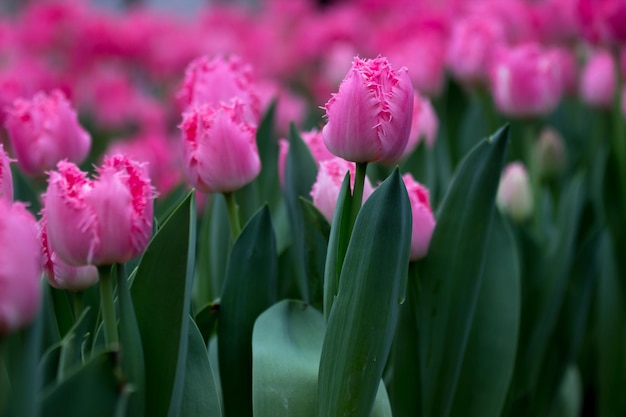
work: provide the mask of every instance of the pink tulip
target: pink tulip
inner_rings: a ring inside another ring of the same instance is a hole
[[[69,265],[57,256],[56,252],[51,248],[47,234],[46,217],[44,216],[40,222],[39,235],[42,247],[44,271],[49,284],[54,288],[63,289],[74,291],[81,291],[94,285],[98,282],[99,277],[97,268],[93,265],[77,266]]]
[[[405,159],[413,153],[423,139],[427,148],[431,149],[434,147],[439,125],[437,116],[430,100],[423,98],[416,92],[414,100],[414,105],[411,130],[407,144],[401,159]]]
[[[380,57],[373,60],[365,60],[355,58],[351,69],[342,82],[337,93],[328,102],[325,107],[328,120],[322,131],[326,146],[335,155],[354,162],[371,162],[376,161],[392,163],[400,158],[405,147],[410,133],[413,102],[413,88],[406,67],[397,71],[392,68],[386,58]]]
[[[182,137],[183,168],[191,185],[204,192],[229,192],[237,190],[252,181],[260,173],[261,163],[256,144],[255,134],[256,128],[246,120],[245,107],[241,102],[235,100],[228,104],[221,103],[216,106],[206,105],[195,107],[183,114],[183,120],[180,126]]]
[[[561,69],[558,64],[556,55],[550,51],[543,50],[536,44],[525,44],[511,48],[498,51],[490,72],[490,77],[492,92],[496,105],[501,112],[514,117],[533,117],[545,115],[554,110],[560,101],[563,88]]]
[[[489,64],[494,51],[498,45],[503,45],[506,40],[506,34],[501,22],[489,16],[475,14],[456,21],[452,33],[448,49],[448,66],[455,78],[465,84],[473,85],[487,81]]]
[[[62,160],[57,166],[57,170],[49,173],[48,188],[44,198],[44,213],[47,223],[47,234],[51,248],[62,260],[71,265],[105,265],[120,262],[125,262],[139,255],[145,250],[152,232],[153,206],[154,193],[148,177],[146,165],[131,160],[121,154],[111,157],[105,157],[103,165],[97,169],[98,177],[92,181],[72,163]]]
[[[580,81],[580,94],[583,101],[594,107],[609,109],[612,105],[616,87],[617,89],[616,81],[614,61],[610,52],[603,50],[598,50],[592,55],[583,68]]]
[[[429,193],[428,189],[414,179],[411,174],[404,174],[402,178],[406,187],[411,205],[412,219],[412,233],[410,255],[410,260],[415,261],[424,258],[427,254],[431,238],[436,224],[429,201]]]
[[[207,104],[215,106],[221,103],[227,103],[236,97],[245,107],[245,113],[249,123],[258,123],[260,116],[260,101],[252,82],[252,68],[239,57],[234,56],[227,60],[220,56],[210,59],[206,56],[202,56],[191,62],[187,68],[183,84],[178,94],[178,98],[182,105],[187,108],[194,106]]]
[[[303,141],[307,146],[313,158],[319,167],[320,161],[323,161],[335,158],[335,157],[326,147],[324,143],[322,134],[319,130],[315,129],[307,132],[303,132],[300,134]],[[279,139],[279,153],[278,168],[279,180],[283,188],[284,186],[284,180],[286,161],[289,149],[289,142],[285,139]]]
[[[577,5],[578,19],[584,36],[593,43],[616,44],[626,42],[626,3],[622,0],[578,0]]]
[[[11,160],[8,155],[4,150],[2,144],[0,144],[0,200],[13,201],[13,191],[12,176],[11,172],[10,165]]]
[[[346,173],[350,172],[350,188],[354,189],[356,167],[355,163],[347,161],[341,158],[335,157],[331,159],[320,161],[316,181],[313,186],[310,194],[314,204],[330,223],[333,217],[339,193]],[[363,202],[371,195],[374,189],[366,177],[365,181],[363,195]]]
[[[502,175],[497,193],[496,200],[497,204],[501,211],[508,214],[511,218],[517,222],[522,222],[529,218],[532,214],[534,205],[528,174],[523,164],[519,162],[513,162],[506,166]]]
[[[21,203],[11,203],[0,198],[0,336],[24,326],[34,319],[40,304],[40,282],[42,262],[40,244],[37,238],[37,224],[35,219]]]
[[[66,159],[76,163],[81,163],[88,155],[91,144],[90,135],[82,128],[78,122],[76,113],[63,93],[56,89],[49,95],[42,93],[36,94],[32,100],[16,99],[7,113],[5,124],[19,165],[26,174],[33,176],[41,175],[46,171],[54,168],[59,161]]]

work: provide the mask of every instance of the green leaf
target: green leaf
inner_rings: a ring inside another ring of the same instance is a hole
[[[427,257],[423,261],[420,276],[421,288],[418,301],[419,333],[422,392],[422,416],[427,417],[446,417],[450,415],[480,292],[484,261],[488,248],[487,244],[494,212],[496,192],[507,146],[508,127],[497,132],[494,136],[480,143],[461,163],[440,209]]]
[[[205,344],[205,346],[207,345],[209,340],[213,334],[216,326],[219,314],[219,307],[220,307],[218,303],[210,303],[200,310],[195,317],[195,322],[201,334]]]
[[[279,185],[278,166],[278,143],[274,136],[274,123],[276,107],[276,103],[274,100],[267,109],[257,129],[256,140],[262,167],[261,171],[255,182],[257,183],[259,194],[269,206],[272,212],[275,210],[281,198],[282,193]]]
[[[151,241],[138,266],[131,290],[136,315],[144,350],[145,374],[146,415],[151,417],[179,415],[182,399],[187,348],[191,289],[195,260],[196,225],[195,218],[196,209],[194,195],[191,191],[157,232]]]
[[[244,228],[234,245],[231,253],[219,310],[218,329],[219,368],[224,403],[224,414],[228,417],[239,417],[252,416],[252,333],[255,320],[276,299],[277,259],[275,240],[269,209],[264,205]]]
[[[324,277],[324,315],[326,320],[328,320],[334,301],[339,289],[339,279],[345,256],[350,238],[350,220],[352,196],[350,190],[350,173],[348,172],[345,176],[338,196],[329,236],[328,247],[326,258]]]
[[[561,381],[555,403],[554,411],[551,413],[550,417],[577,417],[581,415],[582,397],[583,393],[581,377],[579,372],[576,366],[570,366],[565,373]]]
[[[517,348],[520,319],[521,290],[520,285],[520,266],[516,247],[510,232],[500,215],[496,213],[488,240],[482,282],[479,292],[473,321],[469,335],[451,413],[452,416],[475,417],[497,417],[501,415],[514,368]]]
[[[80,367],[63,382],[43,392],[40,402],[43,417],[82,417],[86,416],[95,417],[110,417],[114,415],[118,407],[118,401],[120,400],[121,384],[114,373],[117,366],[117,352],[105,352],[96,356],[84,365]]]
[[[293,266],[295,278],[303,300],[307,302],[311,302],[311,295],[310,280],[305,266],[307,255],[304,240],[300,238],[304,233],[304,228],[301,209],[299,203],[300,196],[310,200],[310,192],[316,179],[317,165],[307,146],[302,140],[293,123],[290,125],[289,148],[285,169],[285,199],[289,221],[293,238],[294,252]]]
[[[411,233],[411,208],[407,193],[398,169],[395,169],[392,175],[370,196],[361,209],[357,217],[341,271],[338,293],[330,314],[321,357],[318,386],[318,416],[370,416],[383,371],[391,346],[398,317],[399,309],[405,290],[408,267]]]
[[[219,417],[222,415],[221,404],[221,400],[216,385],[215,376],[210,364],[206,344],[203,340],[199,330],[192,320],[189,325],[188,346],[188,352],[186,364],[185,381],[182,405],[180,416],[204,416]]]
[[[254,326],[253,341],[253,404],[255,417],[285,417],[289,416],[312,417],[316,415],[316,403],[318,372],[325,328],[323,315],[310,306],[299,301],[284,300],[271,307],[259,316]],[[372,417],[392,416],[384,385],[380,382]]]
[[[41,201],[40,197],[41,193],[45,187],[45,183],[40,183],[36,184],[24,174],[17,164],[12,164],[11,168],[14,187],[14,201],[21,201],[27,203],[27,209],[36,216],[38,216],[41,210]]]

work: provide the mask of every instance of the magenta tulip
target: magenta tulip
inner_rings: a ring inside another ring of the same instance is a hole
[[[63,161],[57,165],[57,171],[50,172],[47,191],[44,197],[44,215],[47,221],[47,229],[50,245],[62,260],[71,265],[106,265],[118,262],[125,262],[141,254],[147,246],[152,230],[154,192],[149,179],[146,166],[130,160],[126,156],[117,155],[112,157],[106,157],[102,166],[97,169],[98,177],[94,180],[90,179],[72,163]]]
[[[37,235],[37,224],[35,219],[25,208],[22,203],[13,203],[0,199],[0,335],[19,329],[34,319],[40,304],[40,280],[42,269],[41,249]]]
[[[353,162],[371,162],[378,161],[390,164],[399,160],[406,146],[410,132],[413,104],[413,88],[406,68],[395,71],[385,57],[381,57],[371,60],[363,60],[355,57],[352,67],[340,85],[339,90],[328,102],[325,107],[328,120],[322,131],[326,146],[335,155]]]
[[[602,50],[597,50],[590,58],[584,67],[581,75],[580,84],[580,94],[583,101],[593,107],[608,109],[612,106],[616,88],[617,88],[617,83],[613,58],[610,52]]]
[[[410,260],[413,261],[424,258],[427,254],[434,229],[436,224],[429,201],[429,193],[428,189],[414,179],[411,174],[404,174],[402,178],[406,187],[411,205],[412,219],[412,233],[410,255]]]
[[[76,113],[65,96],[61,91],[55,90],[50,94],[38,93],[30,100],[16,99],[7,111],[5,123],[18,164],[25,173],[31,176],[38,176],[55,167],[58,162],[65,159],[75,163],[81,163],[88,155],[91,145],[91,137],[79,124]]]
[[[180,126],[182,137],[183,168],[190,183],[199,190],[207,193],[212,192],[229,192],[237,190],[253,180],[260,173],[261,163],[256,144],[256,128],[246,120],[244,105],[236,99],[227,104],[221,103],[216,106],[206,105],[195,107],[183,114],[183,120]]]
[[[13,191],[12,176],[10,168],[10,164],[11,160],[8,155],[4,150],[2,144],[0,144],[0,199],[3,199],[7,201],[13,201]]]

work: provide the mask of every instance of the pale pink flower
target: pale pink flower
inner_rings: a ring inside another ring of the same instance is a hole
[[[310,194],[316,207],[331,224],[338,197],[345,175],[350,171],[350,187],[352,191],[354,187],[356,168],[356,164],[337,157],[331,159],[320,161],[316,181],[313,186]],[[367,177],[365,180],[363,194],[363,202],[375,191]]]
[[[431,239],[436,223],[430,204],[429,193],[428,189],[414,179],[412,175],[407,173],[402,176],[409,198],[411,204],[412,220],[412,231],[410,255],[410,260],[413,261],[424,258],[427,254]]]
[[[338,93],[334,95],[325,106],[328,122],[323,128],[322,132],[326,146],[333,154],[353,162],[371,162],[376,161],[391,163],[400,159],[410,134],[413,100],[413,88],[405,67],[395,71],[385,57],[380,57],[373,60],[354,59],[353,66],[340,85]]]
[[[5,152],[2,144],[0,144],[0,200],[13,201],[13,190],[12,175],[10,165],[11,160],[6,152]]]
[[[427,148],[431,149],[434,147],[439,125],[438,118],[430,100],[422,97],[415,91],[413,113],[411,130],[407,144],[401,159],[407,158],[417,147],[423,139]]]
[[[219,56],[209,59],[206,55],[193,60],[186,69],[184,82],[177,96],[184,108],[207,104],[215,107],[221,103],[227,103],[236,98],[244,105],[245,113],[247,120],[252,123],[258,123],[260,116],[260,101],[253,82],[252,68],[237,56],[233,56],[228,59]]]
[[[497,52],[490,73],[490,79],[492,92],[496,106],[504,114],[516,117],[533,117],[545,115],[554,110],[559,103],[563,90],[562,73],[557,61],[557,57],[551,50],[543,50],[536,44],[526,44],[506,49],[502,49]]]
[[[335,156],[329,151],[324,143],[323,137],[321,133],[317,128],[309,131],[299,133],[303,141],[307,146],[313,158],[318,166],[321,161],[323,161],[335,158]],[[286,161],[289,150],[289,142],[285,139],[279,139],[279,146],[278,171],[280,184],[284,187],[284,180]]]
[[[506,43],[505,31],[501,22],[488,16],[475,14],[456,21],[453,28],[447,54],[448,66],[454,77],[463,83],[471,85],[482,83],[488,79],[488,70],[493,53],[498,46]]]
[[[583,101],[591,106],[606,109],[611,107],[613,102],[615,91],[617,85],[614,59],[610,52],[603,50],[596,50],[590,57],[583,68],[580,81],[580,95]]]
[[[145,165],[133,161],[122,154],[110,157],[106,157],[102,166],[97,168],[98,176],[95,180],[90,179],[72,163],[64,161],[59,162],[57,170],[49,173],[48,188],[44,196],[44,213],[47,223],[47,235],[52,248],[62,260],[71,265],[103,265],[127,261],[141,254],[146,248],[152,232],[154,190],[150,184]]]
[[[38,93],[30,100],[18,99],[14,101],[12,107],[8,109],[5,123],[18,164],[25,173],[32,176],[37,176],[42,174],[46,171],[54,168],[59,161],[66,159],[76,163],[81,163],[88,155],[91,145],[91,137],[79,124],[76,113],[62,92],[55,90],[50,94]]]
[[[532,193],[528,174],[523,164],[519,162],[512,162],[506,166],[502,175],[497,193],[496,200],[498,206],[500,210],[508,215],[517,222],[522,222],[529,218],[532,214],[534,206]]]
[[[39,229],[39,238],[41,242],[43,258],[43,268],[49,284],[55,288],[76,291],[81,291],[92,286],[98,282],[99,276],[97,267],[90,265],[78,266],[70,265],[60,259],[50,245],[47,233],[46,218],[45,216],[40,220]]]
[[[203,105],[192,108],[183,114],[183,120],[180,126],[182,133],[182,144],[183,168],[191,185],[204,192],[229,192],[237,190],[252,181],[259,173],[261,169],[261,163],[256,143],[256,128],[246,120],[244,104],[236,100],[228,104],[222,103],[215,105]]]
[[[37,224],[35,219],[21,203],[12,203],[0,198],[0,335],[8,333],[24,326],[33,320],[38,310],[41,298],[40,289],[40,281],[42,269],[42,264],[40,244],[37,238]]]

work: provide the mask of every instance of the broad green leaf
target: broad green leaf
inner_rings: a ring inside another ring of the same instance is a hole
[[[290,128],[289,143],[289,150],[285,166],[285,199],[290,227],[293,238],[294,252],[293,264],[295,278],[303,300],[307,302],[311,302],[311,293],[309,276],[305,266],[307,255],[304,240],[300,238],[305,234],[301,209],[299,203],[299,197],[310,198],[310,192],[316,179],[317,165],[308,148],[301,138],[293,123]]]
[[[326,258],[324,277],[324,315],[327,322],[334,301],[339,289],[339,279],[350,237],[350,218],[352,197],[350,190],[350,173],[348,172],[345,176],[338,196],[329,236],[328,247]]]
[[[195,260],[196,224],[195,219],[196,207],[193,193],[189,193],[154,236],[142,258],[136,272],[131,291],[134,307],[144,351],[145,367],[145,386],[146,404],[145,415],[152,417],[179,415],[182,399],[187,348],[191,289]]]
[[[269,209],[265,205],[247,224],[234,244],[230,257],[219,310],[218,327],[219,370],[223,395],[224,415],[228,417],[241,417],[252,416],[252,334],[254,323],[257,317],[274,302],[276,297],[277,259],[274,234]]]
[[[555,402],[555,406],[549,417],[577,417],[581,415],[582,401],[583,391],[581,377],[577,367],[572,365],[566,371],[561,381]]]
[[[420,272],[420,289],[418,301],[418,331],[421,375],[422,413],[423,417],[449,417],[453,403],[478,300],[484,270],[483,266],[488,250],[487,244],[495,207],[495,198],[507,146],[508,128],[504,127],[490,138],[483,141],[469,153],[460,165],[437,216],[437,225],[433,234],[428,255],[424,260]]]
[[[496,212],[488,239],[482,282],[478,295],[474,317],[469,335],[452,408],[451,415],[461,417],[497,417],[501,415],[514,368],[517,348],[520,317],[521,292],[520,283],[520,268],[517,250],[510,231],[500,215]]]
[[[411,235],[411,209],[409,199],[398,169],[395,169],[392,175],[369,197],[358,214],[341,271],[338,293],[329,316],[320,364],[317,401],[319,417],[342,416],[366,416],[370,415],[391,346],[397,322],[400,305],[405,293]]]
[[[40,399],[41,413],[42,417],[110,417],[115,415],[120,399],[122,382],[116,376],[118,352],[105,352],[97,355],[84,365],[78,368],[61,383],[43,392]],[[35,402],[32,396],[30,402]],[[22,416],[26,414],[18,414]]]
[[[269,206],[273,213],[281,198],[281,191],[279,183],[278,170],[278,143],[274,135],[274,123],[276,107],[276,103],[274,100],[267,109],[257,129],[256,140],[262,167],[259,175],[255,180],[261,197]]]
[[[190,321],[189,330],[188,353],[187,357],[184,388],[182,406],[180,416],[202,416],[219,417],[222,415],[221,406],[221,400],[218,392],[216,386],[215,376],[210,364],[206,344],[203,340],[199,330],[193,321]]]
[[[118,264],[114,273],[117,279],[117,287],[119,311],[119,333],[122,369],[125,377],[130,385],[130,395],[128,399],[127,410],[127,415],[135,417],[143,417],[145,409],[145,370],[143,348],[140,332],[130,292],[129,284],[124,269],[123,265]]]
[[[205,346],[207,345],[209,340],[214,332],[217,323],[219,312],[219,303],[210,303],[204,307],[200,309],[200,310],[195,317],[195,322],[201,334],[205,344]]]

